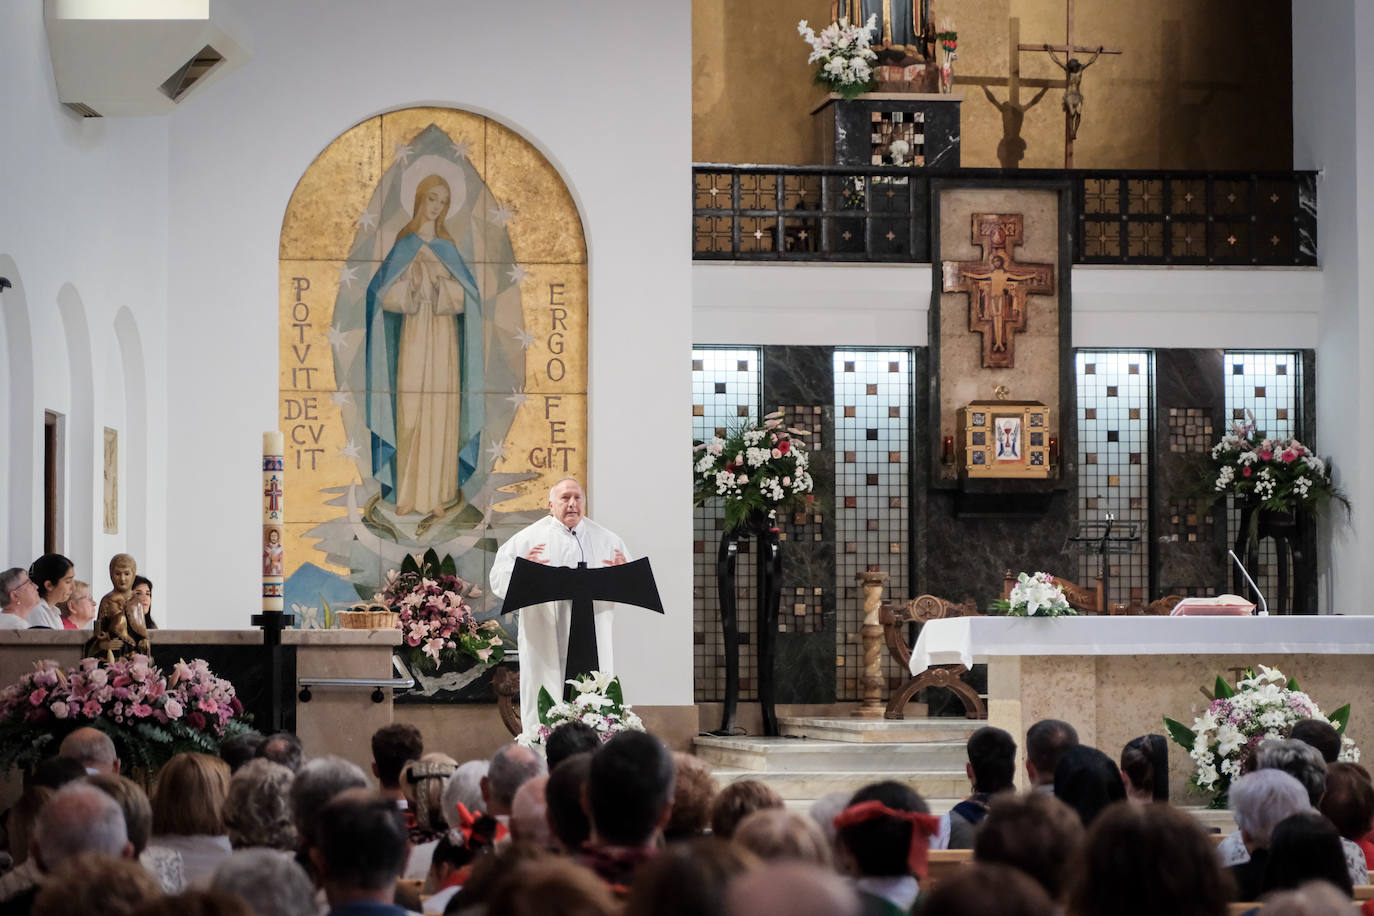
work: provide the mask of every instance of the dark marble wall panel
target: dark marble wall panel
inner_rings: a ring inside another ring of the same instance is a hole
[[[1155,350],[1155,457],[1153,465],[1152,509],[1155,515],[1156,549],[1155,594],[1210,595],[1227,590],[1226,542],[1227,538],[1225,503],[1207,506],[1206,500],[1196,498],[1201,463],[1226,428],[1223,350],[1171,348]]]

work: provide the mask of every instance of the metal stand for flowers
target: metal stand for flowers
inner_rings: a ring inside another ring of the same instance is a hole
[[[1303,551],[1305,514],[1296,512],[1282,512],[1260,508],[1253,502],[1243,502],[1241,506],[1241,516],[1234,551],[1245,558],[1250,571],[1258,568],[1260,542],[1267,538],[1274,540],[1278,594],[1273,606],[1276,614],[1309,614],[1308,593],[1315,570],[1311,558]],[[1238,571],[1232,570],[1233,590],[1251,600],[1258,600]],[[1292,608],[1289,607],[1290,564],[1292,572]],[[1252,523],[1256,537],[1251,538]]]
[[[740,540],[752,536],[756,538],[757,624],[755,634],[757,650],[757,692],[762,711],[764,735],[778,736],[775,700],[774,664],[782,579],[779,531],[765,515],[755,515],[746,525],[723,533],[718,554],[717,571],[726,668],[726,687],[721,728],[714,734],[729,735],[734,732],[739,693],[739,631],[735,589],[735,570]]]

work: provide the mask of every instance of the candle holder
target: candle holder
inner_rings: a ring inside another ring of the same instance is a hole
[[[945,436],[942,441],[941,462],[945,467],[953,467],[955,463],[954,440],[953,436]]]
[[[1057,469],[1059,464],[1059,442],[1057,437],[1051,436],[1049,439],[1049,463],[1051,467]]]

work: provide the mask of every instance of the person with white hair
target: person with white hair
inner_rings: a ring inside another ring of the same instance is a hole
[[[463,822],[459,809],[460,804],[470,815],[480,810],[483,803],[481,785],[489,770],[489,762],[485,760],[470,760],[458,766],[450,776],[445,786],[442,797],[444,817],[450,828],[456,830],[466,826]]]
[[[210,878],[210,887],[234,894],[243,899],[258,916],[317,916],[319,908],[315,898],[315,889],[309,877],[290,855],[278,850],[259,847],[239,850],[218,865]]]
[[[64,862],[84,852],[95,852],[115,858],[132,859],[135,847],[129,840],[123,811],[117,801],[101,789],[81,781],[66,784],[47,802],[38,815],[30,842],[30,855],[38,881],[15,892],[0,903],[0,913],[27,913],[47,877]]]
[[[502,823],[508,825],[515,793],[524,783],[536,777],[547,775],[547,768],[544,758],[535,751],[522,745],[512,743],[499,749],[491,759],[487,775],[480,781],[484,804],[484,812],[494,816]]]
[[[298,841],[304,849],[313,843],[312,831],[316,815],[331,800],[345,790],[371,787],[368,778],[358,766],[340,757],[328,755],[305,762],[296,773],[291,788],[291,807],[297,830]]]
[[[624,564],[633,558],[621,537],[584,516],[585,494],[579,481],[571,477],[558,481],[549,492],[549,514],[512,536],[498,551],[489,574],[490,591],[498,598],[505,598],[517,557],[545,565],[574,567],[581,561],[594,568]],[[533,735],[540,726],[538,699],[541,686],[557,701],[563,698],[566,676],[576,677],[590,672],[577,671],[565,673],[572,613],[570,601],[555,601],[524,608],[519,615],[517,636],[521,662],[520,697],[523,733]],[[603,673],[614,672],[611,637],[614,603],[594,602],[594,619],[598,670]]]
[[[1242,900],[1258,899],[1260,891],[1270,838],[1275,826],[1289,816],[1311,809],[1306,788],[1294,777],[1279,769],[1261,769],[1242,776],[1231,786],[1228,797],[1245,857],[1237,862],[1234,848],[1223,849],[1230,837],[1218,846],[1218,854],[1236,882]]]
[[[120,763],[113,740],[104,731],[91,727],[81,727],[70,733],[61,743],[59,749],[59,756],[74,760],[86,768],[88,775],[104,774],[115,775],[120,774]]]

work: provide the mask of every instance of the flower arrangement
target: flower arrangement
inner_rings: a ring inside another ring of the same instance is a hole
[[[515,739],[521,744],[543,750],[548,737],[556,727],[568,722],[580,721],[596,730],[603,742],[617,732],[628,730],[644,731],[642,721],[624,701],[622,688],[618,677],[607,673],[595,671],[566,682],[574,687],[576,694],[570,702],[555,701],[545,688],[541,687],[538,698],[540,725],[534,733],[523,732]]]
[[[1262,508],[1282,512],[1301,510],[1320,511],[1334,498],[1349,507],[1349,502],[1333,483],[1329,464],[1295,438],[1270,439],[1255,430],[1253,419],[1247,412],[1247,423],[1238,423],[1212,448],[1205,473],[1205,482],[1216,499],[1231,493],[1240,498],[1257,500]]]
[[[948,20],[942,20],[935,34],[939,57],[939,69],[940,91],[948,94],[952,88],[952,64],[957,58],[958,34],[953,28],[953,24]]]
[[[871,15],[863,26],[853,25],[843,16],[817,34],[804,19],[798,23],[798,34],[813,48],[806,63],[819,63],[814,79],[816,83],[823,85],[847,99],[851,99],[871,89],[875,82],[872,62],[876,61],[877,56],[870,46],[871,36],[876,31],[876,15]]]
[[[1275,669],[1260,665],[1257,673],[1249,668],[1233,688],[1220,676],[1216,679],[1213,699],[1203,713],[1195,719],[1191,729],[1166,716],[1163,721],[1171,738],[1186,750],[1197,766],[1190,783],[1200,791],[1217,793],[1212,806],[1224,807],[1231,782],[1242,773],[1244,765],[1260,743],[1267,739],[1285,737],[1295,722],[1309,718],[1326,719],[1342,736],[1341,761],[1358,762],[1360,754],[1353,741],[1344,734],[1351,710],[1348,703],[1327,717],[1308,694],[1301,691],[1296,681]]]
[[[405,556],[400,572],[392,570],[387,573],[387,584],[377,597],[397,613],[404,651],[412,665],[436,671],[444,660],[454,662],[465,655],[485,664],[495,664],[504,658],[505,642],[499,624],[494,620],[478,624],[467,599],[476,587],[456,576],[456,566],[451,556],[440,559],[432,548],[419,561],[413,556]]]
[[[1053,576],[1045,572],[1030,574],[1021,571],[1008,599],[999,599],[990,603],[989,610],[1008,616],[1043,617],[1077,616],[1076,612],[1065,598],[1062,587],[1057,584]]]
[[[53,660],[41,660],[20,680],[0,692],[0,768],[27,767],[51,753],[66,734],[78,727],[92,726],[108,732],[126,766],[152,772],[177,753],[195,751],[216,754],[221,740],[250,728],[232,684],[214,674],[205,660],[179,661],[167,676],[145,655],[136,654],[109,663],[90,658],[65,671]]]
[[[805,432],[785,426],[782,410],[765,415],[762,423],[747,422],[724,438],[716,437],[694,445],[695,504],[700,505],[713,496],[724,497],[726,529],[739,530],[753,515],[766,512],[769,519],[775,519],[777,510],[813,490],[814,483],[808,469],[809,457],[803,442]]]

